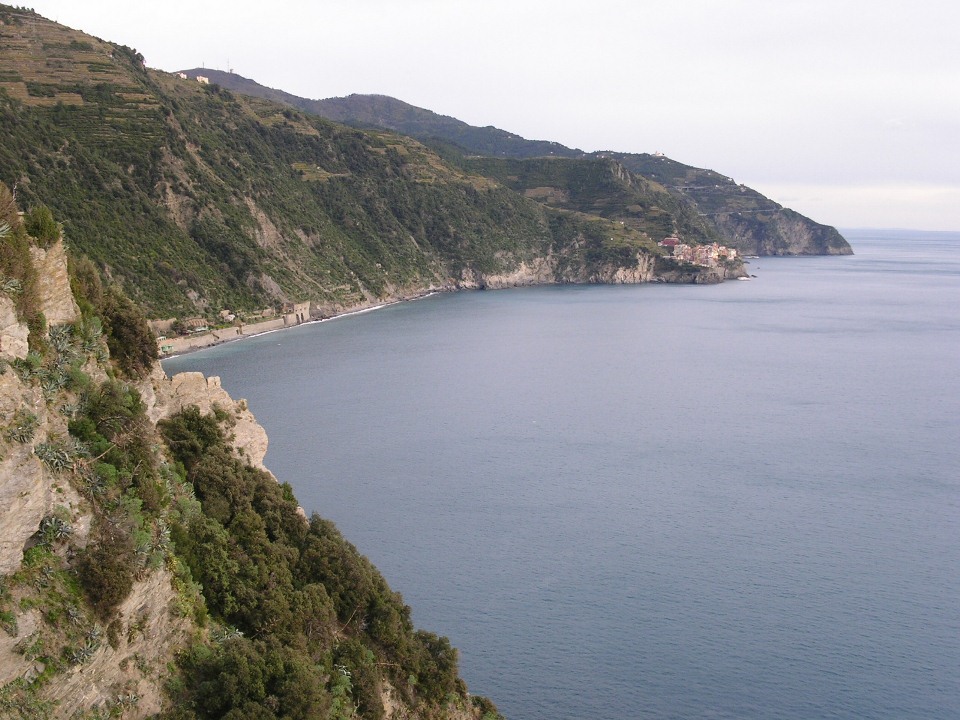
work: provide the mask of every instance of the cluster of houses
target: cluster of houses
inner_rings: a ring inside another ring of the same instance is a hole
[[[219,323],[212,329],[208,320],[202,317],[192,317],[180,319],[151,320],[149,324],[157,338],[159,350],[163,355],[197,345],[189,339],[194,336],[212,333],[215,341],[219,341],[245,335],[250,335],[300,324],[309,321],[314,317],[322,317],[322,310],[317,307],[313,313],[310,301],[299,303],[284,303],[279,314],[274,308],[267,308],[258,312],[244,313],[242,318],[230,310],[222,310],[219,314]],[[191,344],[178,346],[178,342],[186,342]],[[170,335],[176,336],[171,340]]]
[[[197,75],[195,78],[198,83],[203,84],[210,84],[209,78],[205,76]],[[188,77],[185,73],[181,72],[177,72],[173,74],[180,79],[188,79]]]
[[[734,260],[739,256],[737,250],[716,243],[701,245],[690,245],[683,243],[678,237],[673,236],[665,238],[657,244],[662,247],[671,249],[673,257],[681,261],[708,267],[716,266],[719,261]]]

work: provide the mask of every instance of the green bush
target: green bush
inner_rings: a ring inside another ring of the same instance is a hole
[[[111,286],[104,294],[103,304],[97,309],[103,321],[111,357],[123,373],[130,377],[142,377],[147,374],[159,356],[156,338],[150,329],[140,309],[116,286]]]
[[[107,620],[119,604],[129,593],[133,585],[136,568],[132,535],[128,530],[115,528],[106,523],[101,526],[101,532],[97,540],[86,548],[80,555],[77,565],[78,575],[85,594],[101,620]]]
[[[279,717],[278,707],[293,697],[269,688],[271,675],[262,662],[292,663],[291,668],[321,665],[327,670],[321,706],[332,718],[349,717],[355,705],[365,718],[382,718],[384,711],[379,694],[383,679],[388,679],[408,704],[426,717],[436,716],[452,697],[466,699],[466,689],[457,674],[457,655],[447,639],[414,629],[408,608],[371,563],[341,536],[333,524],[316,516],[305,523],[289,488],[277,484],[273,477],[242,462],[228,446],[217,418],[190,407],[158,425],[176,461],[183,467],[201,505],[202,514],[181,502],[171,520],[171,538],[176,553],[201,587],[212,618],[266,645],[248,645],[249,641],[231,641],[220,649],[197,651],[182,663],[182,694],[193,701],[194,714],[169,715],[173,718],[232,717]],[[314,705],[307,702],[291,706],[288,717],[312,717]],[[274,643],[294,653],[287,659],[271,654]],[[234,691],[240,677],[245,689]]]
[[[217,647],[196,645],[181,658],[181,665],[189,679],[186,693],[190,704],[167,713],[167,720],[192,720],[202,718],[230,718],[234,720],[328,720],[331,700],[325,690],[325,680],[319,668],[302,654],[273,640],[252,640],[236,636]]]
[[[48,247],[61,238],[62,230],[60,224],[56,222],[50,209],[45,205],[40,204],[31,208],[24,214],[24,226],[28,234],[34,238],[41,247]]]

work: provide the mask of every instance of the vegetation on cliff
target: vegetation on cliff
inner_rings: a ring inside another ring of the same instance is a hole
[[[8,6],[0,30],[0,123],[6,140],[0,148],[0,175],[27,205],[46,203],[63,222],[69,244],[87,257],[151,316],[215,315],[222,309],[250,311],[296,299],[335,309],[422,288],[456,285],[462,277],[506,273],[535,258],[576,250],[576,243],[558,246],[548,207],[468,168],[449,163],[414,139],[390,133],[352,129],[273,102],[149,70],[136,51],[90,37]],[[649,208],[656,222],[628,228],[638,252],[655,254],[655,232],[674,229],[669,207]]]
[[[569,157],[553,167],[532,159],[519,166],[521,180],[514,180],[509,161],[489,162],[464,156],[478,133],[450,118],[436,126],[467,128],[466,136],[427,132],[431,148],[410,137],[375,128],[351,129],[289,104],[294,97],[261,88],[261,98],[147,69],[136,50],[96,39],[19,9],[0,5],[0,124],[6,140],[0,148],[0,174],[25,204],[38,207],[35,222],[48,222],[42,202],[64,219],[67,240],[152,317],[216,316],[224,308],[238,314],[309,300],[318,314],[438,287],[456,287],[484,276],[506,276],[545,258],[574,255],[578,273],[562,280],[587,282],[634,270],[639,254],[646,262],[663,254],[655,242],[676,233],[693,242],[718,240],[722,234],[690,202],[615,163],[547,143],[512,143],[508,132],[494,135],[524,158],[541,151]],[[553,234],[557,212],[615,220],[626,228],[615,244],[630,243],[635,252],[621,254],[626,266],[597,267],[579,250],[584,238]],[[411,123],[437,117],[414,108]],[[246,93],[254,83],[240,79],[238,87]]]
[[[140,310],[115,287],[103,281],[90,260],[74,258],[70,279],[80,312],[73,322],[31,326],[30,350],[0,366],[3,396],[25,398],[16,412],[0,420],[0,487],[12,480],[6,458],[27,449],[52,482],[53,502],[27,541],[19,569],[0,578],[0,631],[11,642],[0,642],[0,716],[18,719],[140,717],[157,712],[169,720],[212,718],[302,719],[385,718],[385,701],[411,718],[495,718],[491,702],[469,696],[457,670],[457,654],[446,639],[413,627],[409,609],[378,572],[330,523],[317,516],[304,518],[289,487],[251,464],[230,441],[235,417],[223,408],[206,415],[191,406],[156,424],[149,419],[144,377],[154,369],[156,346]],[[43,244],[27,230],[50,228],[44,211],[41,224],[20,223],[12,197],[2,232],[3,294],[20,298],[22,320],[44,312],[36,296],[27,302],[31,249]],[[149,620],[145,610],[123,609],[134,589],[151,583],[170,598]],[[144,683],[158,689],[152,713],[142,708]],[[165,617],[162,631],[147,627]],[[10,194],[0,183],[0,201]]]
[[[220,419],[188,410],[160,424],[160,429],[201,504],[183,507],[170,526],[174,546],[202,587],[211,616],[231,630],[231,638],[217,646],[195,645],[180,659],[184,672],[170,718],[223,717],[253,717],[273,702],[276,717],[350,717],[355,706],[361,717],[378,718],[385,716],[380,693],[386,679],[408,707],[416,708],[423,717],[439,716],[448,704],[467,706],[466,688],[457,676],[456,654],[446,639],[413,628],[408,607],[392,592],[376,569],[326,521],[315,515],[307,523],[299,513],[289,486],[279,486],[272,477],[243,463],[228,446]],[[352,702],[337,703],[347,696]]]
[[[685,165],[658,154],[612,152],[606,151],[588,153],[553,142],[530,140],[492,126],[476,127],[387,96],[354,94],[346,97],[311,100],[260,85],[252,80],[221,71],[196,69],[187,72],[194,74],[201,72],[223,86],[249,95],[268,98],[326,118],[358,127],[387,129],[415,138],[438,151],[446,159],[456,161],[457,156],[523,160],[537,158],[580,160],[612,159],[634,174],[652,184],[653,193],[647,196],[665,215],[677,215],[677,230],[689,240],[713,239],[748,254],[773,255],[812,254],[849,254],[850,246],[834,228],[817,223],[716,172]],[[486,175],[484,168],[501,167],[480,161],[472,170]],[[696,232],[688,233],[690,222],[697,224]],[[601,192],[602,184],[591,189],[595,193]],[[615,188],[612,204],[617,205]],[[491,176],[502,177],[495,169]]]

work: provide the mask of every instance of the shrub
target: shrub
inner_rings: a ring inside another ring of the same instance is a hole
[[[116,286],[109,288],[104,294],[103,302],[99,310],[107,332],[107,343],[111,356],[121,371],[129,377],[142,377],[147,373],[159,356],[156,339],[149,327],[145,318],[139,308]]]
[[[86,257],[74,258],[71,254],[68,258],[72,292],[84,317],[90,317],[98,314],[98,308],[103,304],[104,290],[99,271],[91,260]]]
[[[213,415],[202,415],[197,406],[190,406],[179,413],[158,423],[158,427],[177,459],[189,469],[211,449],[224,441],[224,435]]]
[[[56,222],[50,209],[44,204],[30,208],[24,216],[24,226],[28,234],[34,238],[41,247],[48,247],[54,243],[61,237],[62,231],[60,224]]]
[[[115,528],[105,522],[101,527],[101,533],[96,542],[89,546],[81,553],[77,567],[82,587],[90,603],[94,608],[101,620],[107,620],[115,609],[129,593],[133,585],[136,565],[132,535],[126,528]]]
[[[260,719],[285,718],[292,720],[318,720],[327,719],[330,707],[328,697],[323,690],[325,684],[318,667],[296,651],[269,639],[265,641],[236,637],[215,648],[198,645],[183,655],[181,662],[186,672],[186,683],[191,693],[191,705],[195,714],[173,712],[168,717],[181,718],[210,718],[219,717]]]

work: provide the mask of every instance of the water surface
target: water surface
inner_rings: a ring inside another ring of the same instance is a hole
[[[193,368],[219,376],[233,397],[245,397],[271,437],[266,465],[294,487],[303,506],[333,520],[413,607],[416,624],[452,638],[470,691],[490,695],[511,720],[578,718],[946,718],[960,715],[960,336],[960,234],[848,233],[857,255],[831,258],[764,258],[752,261],[753,280],[706,287],[657,285],[553,287],[443,295],[228,345],[164,362],[169,373]]]

